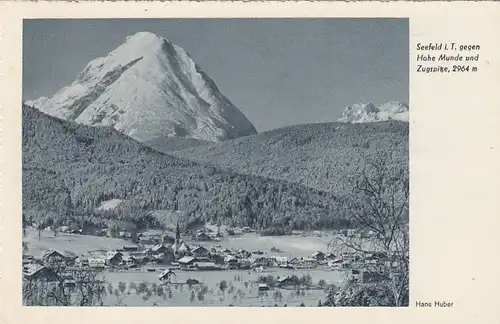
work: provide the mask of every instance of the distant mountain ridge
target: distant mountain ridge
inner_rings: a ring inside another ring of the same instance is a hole
[[[173,155],[202,163],[207,163],[220,168],[244,174],[256,175],[300,184],[308,187],[330,192],[341,196],[349,193],[352,189],[351,177],[357,174],[367,160],[380,153],[385,153],[391,157],[391,163],[408,168],[409,160],[409,132],[408,123],[399,121],[386,121],[384,122],[358,123],[327,123],[290,126],[221,143],[202,146],[172,152]]]
[[[127,38],[125,42],[106,56],[91,61],[70,85],[61,89],[51,98],[44,97],[25,103],[53,116],[91,126],[109,126],[139,141],[153,141],[157,143],[163,139],[174,138],[192,139],[201,141],[216,142],[248,135],[256,134],[256,130],[249,120],[220,92],[213,80],[209,78],[182,48],[161,37],[149,32],[141,32]]]
[[[377,106],[372,103],[360,104],[355,104],[347,107],[343,112],[341,116],[337,121],[344,123],[362,123],[395,120],[407,122],[409,121],[409,107],[406,103],[395,101],[391,101]]]

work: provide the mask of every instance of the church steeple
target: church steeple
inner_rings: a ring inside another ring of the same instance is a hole
[[[176,230],[176,242],[180,242],[181,238],[180,236],[180,232],[179,221],[177,221]]]

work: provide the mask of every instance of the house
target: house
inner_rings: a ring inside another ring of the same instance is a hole
[[[108,251],[106,255],[106,264],[110,266],[117,266],[121,264],[122,263],[123,253],[116,251]]]
[[[210,257],[210,251],[204,247],[203,246],[199,246],[195,248],[191,251],[193,255],[193,256],[198,257]]]
[[[70,231],[70,227],[68,226],[60,226],[58,229],[58,231],[64,233],[68,233]]]
[[[314,253],[313,253],[312,257],[317,261],[320,262],[324,261],[326,256],[325,255],[323,252],[319,251],[318,251]]]
[[[88,267],[89,265],[89,261],[88,257],[80,257],[75,260],[75,264],[80,267]]]
[[[383,281],[387,279],[381,274],[382,273],[368,271],[364,271],[362,275],[362,282],[365,283],[373,283]]]
[[[377,251],[373,252],[369,252],[365,254],[365,260],[371,261],[369,260],[383,261],[388,260],[387,254],[383,252],[380,252]]]
[[[134,259],[135,260],[135,264],[138,265],[145,264],[150,261],[153,257],[152,257],[146,253],[145,253],[137,251],[135,252],[130,252],[124,253],[123,260],[124,261],[126,260],[126,256],[130,256],[129,257]]]
[[[297,265],[301,262],[300,261],[297,257],[293,257],[289,262],[289,264],[296,265]]]
[[[275,263],[276,265],[276,259],[273,257],[258,257],[256,258],[255,259],[255,264],[259,265],[260,266],[270,267],[274,266]]]
[[[243,259],[251,257],[252,254],[249,252],[245,250],[241,249],[240,248],[237,252],[237,256],[240,258],[244,258]]]
[[[154,260],[158,263],[166,264],[170,264],[175,260],[175,256],[173,252],[169,249],[168,249],[163,252],[155,255],[154,258]]]
[[[162,244],[158,244],[156,245],[155,245],[151,248],[151,252],[153,255],[167,252],[168,250],[169,252],[169,248]]]
[[[355,260],[355,253],[353,252],[343,252],[341,255],[341,259],[346,262],[351,262]]]
[[[227,268],[230,269],[236,269],[238,266],[238,259],[235,257],[231,255],[229,255],[225,257],[224,262]]]
[[[172,236],[166,234],[162,236],[162,242],[165,244],[171,244],[175,243],[175,238]]]
[[[50,268],[36,264],[31,264],[23,266],[23,275],[25,279],[32,280],[40,280],[48,282],[52,282],[59,281],[59,279],[56,273]]]
[[[106,259],[102,258],[89,258],[88,260],[88,264],[90,268],[101,269],[105,267],[106,263]]]
[[[122,259],[122,264],[127,267],[135,267],[138,265],[138,261],[137,260],[133,255],[127,254],[123,254]]]
[[[208,235],[211,241],[212,240],[220,240],[222,237],[223,236],[219,233],[208,233]]]
[[[196,258],[191,256],[185,256],[178,260],[178,262],[182,269],[182,267],[186,267],[191,265],[195,262]]]
[[[177,255],[183,255],[189,253],[191,249],[190,248],[186,243],[181,240],[176,240],[176,241],[171,247],[172,251]]]
[[[250,269],[252,262],[248,259],[241,259],[239,260],[238,261],[238,268],[241,269]]]
[[[328,263],[328,267],[335,267],[339,266],[342,262],[342,260],[338,259],[334,259],[336,260],[329,260]]]
[[[73,253],[69,251],[64,251],[50,250],[48,251],[42,255],[42,261],[45,263],[53,265],[56,264],[62,264],[67,265],[74,264],[74,262],[77,258],[77,256]]]
[[[334,253],[330,253],[326,255],[326,259],[329,260],[333,260],[337,259],[335,254]]]
[[[126,252],[137,251],[139,250],[139,247],[136,245],[126,245],[128,246],[123,246],[122,250]]]
[[[193,238],[191,239],[198,241],[209,241],[211,240],[210,236],[206,233],[201,231],[199,231],[191,237]]]
[[[34,256],[30,255],[27,255],[23,254],[22,256],[22,260],[23,264],[26,263],[33,263],[34,259]]]
[[[124,231],[120,231],[118,234],[118,237],[124,239],[130,239],[132,236],[133,235],[129,232]]]
[[[218,264],[223,264],[225,257],[217,253],[211,253],[210,260],[215,263]]]
[[[272,258],[274,259],[277,266],[281,266],[289,264],[288,263],[288,258],[285,256],[276,256]]]
[[[174,272],[170,269],[168,269],[164,271],[159,275],[159,280],[165,283],[170,283],[171,281],[172,276],[176,276]]]
[[[277,278],[277,283],[279,287],[283,287],[293,285],[297,284],[296,283],[290,276],[284,276],[286,277],[282,277],[278,279]]]
[[[215,270],[220,269],[215,263],[211,262],[195,262],[194,265],[197,270]]]
[[[317,266],[318,264],[316,259],[310,258],[305,258],[301,260],[301,265],[308,268],[313,268]]]
[[[148,235],[143,235],[139,237],[139,242],[142,244],[158,244],[160,241],[160,239],[156,237]]]
[[[341,268],[344,269],[349,269],[353,266],[352,265],[349,261],[343,261],[341,264]]]
[[[75,288],[76,290],[76,286],[77,282],[72,276],[66,276],[64,279],[63,283],[64,287],[69,288],[69,291],[72,292],[73,292]]]
[[[259,284],[258,287],[258,291],[269,291],[269,286],[266,284]]]

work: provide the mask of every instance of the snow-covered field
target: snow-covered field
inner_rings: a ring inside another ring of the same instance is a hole
[[[38,256],[50,249],[70,251],[78,255],[86,253],[89,251],[104,250],[110,250],[121,249],[125,245],[130,245],[130,242],[120,239],[95,236],[58,233],[56,237],[52,231],[42,231],[40,241],[38,238],[38,231],[33,229],[27,229],[26,236],[22,239],[27,243],[28,249],[28,254]]]
[[[117,289],[119,281],[125,283],[127,287],[126,292],[119,298],[113,295],[106,296],[104,305],[115,306],[120,298],[122,304],[126,306],[151,306],[155,304],[159,306],[226,306],[230,305],[237,306],[273,306],[277,304],[281,306],[298,306],[303,303],[307,306],[317,306],[319,300],[325,301],[325,291],[318,289],[304,290],[302,296],[302,289],[298,295],[295,289],[271,289],[266,296],[259,297],[257,285],[254,281],[260,276],[272,275],[274,278],[295,275],[299,277],[309,274],[312,278],[313,284],[317,284],[322,278],[328,284],[340,284],[344,278],[344,274],[338,271],[320,270],[315,269],[307,270],[292,270],[270,269],[260,273],[238,270],[214,271],[178,271],[172,280],[172,284],[162,286],[166,296],[157,296],[153,293],[151,297],[146,300],[143,299],[144,294],[137,294],[135,290],[130,291],[130,296],[127,292],[132,282],[138,285],[142,282],[146,282],[152,291],[152,283],[161,284],[158,278],[159,271],[154,272],[134,271],[107,273],[102,274],[111,285]],[[199,301],[198,294],[201,285],[193,285],[190,289],[188,285],[176,285],[175,282],[186,282],[187,279],[196,279],[206,286],[208,290],[203,299]],[[219,283],[224,280],[228,283],[228,287],[223,293],[219,288]],[[281,292],[282,299],[275,296],[276,290]],[[194,291],[195,298],[191,301],[191,291]]]

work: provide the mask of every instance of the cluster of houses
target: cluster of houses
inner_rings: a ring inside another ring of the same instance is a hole
[[[321,266],[327,269],[352,271],[352,277],[358,277],[364,273],[362,269],[379,265],[384,265],[391,260],[384,253],[374,252],[367,253],[343,252],[338,255],[318,251],[307,257],[286,257],[278,250],[271,248],[271,252],[277,255],[270,255],[261,251],[248,251],[241,249],[236,250],[225,248],[219,245],[208,248],[198,244],[190,246],[181,238],[178,224],[175,237],[161,233],[141,233],[137,235],[137,244],[128,245],[116,250],[106,251],[90,251],[83,255],[77,255],[68,251],[49,250],[39,258],[27,255],[23,255],[24,274],[26,278],[36,278],[42,276],[50,277],[51,269],[62,266],[69,268],[86,268],[98,270],[118,271],[134,268],[144,268],[148,271],[155,271],[155,265],[167,265],[171,266],[160,275],[160,281],[169,280],[174,270],[195,271],[238,269],[246,270],[261,271],[266,268],[301,269],[309,269]],[[192,241],[215,241],[221,238],[220,230],[214,231],[205,229],[190,232]],[[120,232],[118,235],[128,239],[127,232]],[[353,235],[348,230],[340,235]],[[234,235],[230,231],[226,229],[226,235]],[[250,229],[243,229],[244,233]]]

